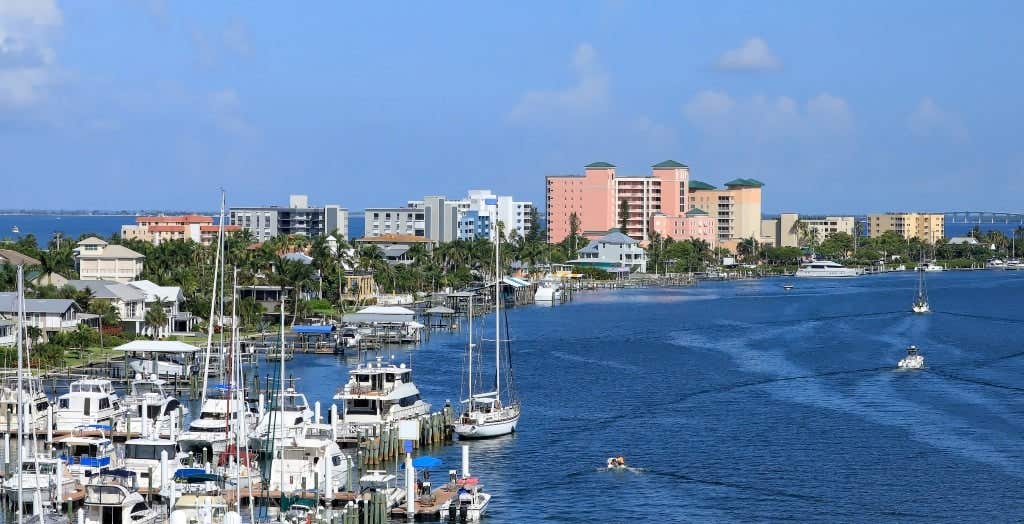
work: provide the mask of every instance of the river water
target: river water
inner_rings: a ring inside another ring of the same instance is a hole
[[[481,477],[493,495],[489,523],[551,522],[810,521],[855,522],[1019,521],[1024,518],[1024,378],[1024,351],[1019,343],[1024,316],[1018,305],[1024,289],[1024,272],[978,272],[928,274],[933,314],[918,317],[908,313],[917,283],[914,274],[892,274],[847,280],[795,281],[796,288],[786,293],[778,279],[702,284],[690,288],[621,290],[580,294],[575,302],[550,308],[528,307],[510,310],[517,383],[525,410],[516,436],[471,443],[472,473]],[[422,346],[393,353],[397,361],[412,361],[415,380],[426,398],[437,406],[459,397],[465,334],[435,334]],[[327,405],[353,359],[300,354],[289,365],[304,392]],[[929,369],[903,373],[893,369],[909,343],[920,347]],[[457,445],[428,452],[445,460],[433,477],[442,478],[460,463]],[[636,472],[602,471],[607,456],[623,454]]]

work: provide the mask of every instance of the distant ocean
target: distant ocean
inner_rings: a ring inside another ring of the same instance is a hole
[[[77,239],[84,234],[94,234],[104,237],[121,232],[121,225],[134,224],[136,217],[131,215],[0,215],[0,240],[16,240],[29,234],[35,235],[39,244],[45,246],[57,231],[66,238]],[[349,239],[362,237],[364,229],[364,217],[360,214],[349,217]],[[12,233],[13,226],[18,226],[19,234]]]

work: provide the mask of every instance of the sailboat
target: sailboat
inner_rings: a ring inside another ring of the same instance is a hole
[[[927,297],[927,294],[925,286],[925,271],[918,271],[918,286],[917,293],[912,306],[912,311],[917,314],[922,314],[930,312],[930,308]]]
[[[462,439],[487,438],[510,434],[515,432],[520,416],[520,404],[514,393],[514,385],[511,380],[506,380],[505,403],[502,398],[502,355],[508,344],[503,349],[501,331],[501,296],[502,272],[500,260],[500,240],[502,235],[498,233],[495,243],[495,374],[494,390],[481,393],[474,393],[472,364],[473,360],[472,321],[472,309],[469,314],[470,330],[467,371],[468,397],[462,401],[463,411],[455,423],[454,432]],[[511,367],[510,359],[506,365]]]

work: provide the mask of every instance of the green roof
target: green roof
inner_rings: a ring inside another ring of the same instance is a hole
[[[701,209],[695,207],[685,213],[685,215],[689,217],[698,216],[706,216],[709,214],[708,213]]]
[[[666,160],[652,166],[654,170],[655,169],[666,169],[687,168],[688,166],[673,160]]]
[[[583,167],[587,168],[612,168],[617,167],[612,164],[607,162],[594,162]]]
[[[728,187],[744,187],[759,188],[763,186],[763,183],[755,179],[738,178],[731,181],[724,183]]]
[[[689,183],[689,190],[711,190],[716,189],[716,187],[701,181],[695,180],[691,180]]]

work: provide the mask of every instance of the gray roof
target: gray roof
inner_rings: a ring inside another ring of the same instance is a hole
[[[133,286],[110,281],[96,280],[69,280],[66,285],[72,286],[76,289],[81,290],[90,289],[94,298],[129,301],[144,301],[147,295],[139,289]]]
[[[282,258],[292,261],[300,262],[307,265],[311,264],[313,258],[301,252],[294,252],[283,255]]]
[[[452,309],[444,306],[436,306],[426,310],[425,313],[430,314],[453,314],[456,312]]]
[[[588,245],[579,251],[581,253],[597,253],[599,244],[596,240],[591,240]]]
[[[408,252],[411,246],[405,245],[389,245],[381,247],[385,257],[390,258],[396,258],[401,256]]]
[[[105,246],[109,243],[95,236],[91,236],[81,240],[76,245],[100,245]]]
[[[16,251],[7,249],[0,249],[0,263],[7,263],[15,265],[33,266],[40,265],[40,261]]]
[[[598,239],[599,242],[612,244],[629,245],[636,244],[639,242],[624,234],[617,230],[611,230],[608,234]]]
[[[81,310],[73,300],[67,299],[26,299],[25,302],[26,313],[62,314],[70,308]],[[17,293],[11,292],[0,293],[0,312],[9,313],[16,313],[18,308],[17,305]]]

